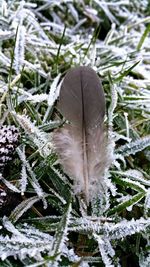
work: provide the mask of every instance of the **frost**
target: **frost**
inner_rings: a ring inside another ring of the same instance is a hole
[[[4,218],[4,226],[8,231],[12,233],[12,237],[4,236],[0,236],[0,258],[3,260],[9,256],[14,256],[14,257],[18,256],[21,260],[26,258],[27,256],[32,257],[33,257],[38,260],[42,259],[42,257],[41,253],[45,251],[51,251],[52,247],[53,239],[53,237],[47,234],[45,234],[34,228],[29,226],[25,225],[25,229],[24,227],[19,229],[15,228],[11,222],[6,218]]]
[[[111,0],[75,1],[71,0],[59,1],[55,0],[35,1],[2,0],[0,6],[0,38],[1,42],[0,61],[0,124],[11,124],[13,120],[20,129],[21,135],[21,144],[17,149],[18,155],[11,164],[15,173],[7,178],[7,170],[0,174],[1,189],[0,200],[0,208],[6,208],[9,201],[9,190],[16,196],[19,192],[23,199],[21,203],[11,211],[9,218],[3,217],[0,229],[0,257],[4,265],[12,265],[11,260],[15,259],[16,264],[24,264],[28,267],[47,266],[47,267],[72,266],[78,265],[84,267],[100,265],[120,267],[117,257],[120,247],[122,251],[126,250],[123,240],[130,236],[133,242],[141,235],[144,240],[139,245],[139,267],[146,267],[150,265],[149,244],[149,227],[150,193],[149,168],[147,164],[149,157],[150,136],[148,135],[150,115],[150,81],[149,77],[150,69],[150,46],[149,29],[150,17],[148,13],[149,4],[147,0],[142,1],[128,0]],[[104,88],[108,110],[108,118],[105,119],[106,129],[108,124],[108,142],[107,151],[109,159],[103,181],[103,191],[94,197],[88,208],[81,196],[72,195],[72,180],[64,174],[53,152],[53,147],[51,141],[51,132],[61,126],[62,122],[54,105],[58,97],[62,79],[68,68],[78,65],[91,66],[101,78]],[[74,234],[76,238],[83,237],[88,247],[83,248],[84,256],[80,257],[77,251],[78,242],[74,242]],[[105,21],[110,29],[104,37],[103,31],[97,32],[97,26],[105,27]],[[8,158],[8,149],[1,145],[2,160],[6,159],[3,154]],[[9,133],[1,138],[1,143],[5,142],[5,137],[12,140]],[[51,216],[51,212],[56,209],[59,215]],[[39,200],[44,202],[43,208],[37,204]],[[139,159],[144,163],[142,167],[137,164]],[[138,154],[134,157],[130,156],[143,151],[140,158]],[[36,202],[36,209],[31,209]],[[94,243],[92,250],[89,244]],[[50,192],[47,195],[44,190]],[[64,21],[66,28],[64,32]],[[47,211],[43,209],[48,206]],[[134,212],[130,211],[134,207]],[[136,214],[139,219],[135,219]],[[142,213],[143,217],[139,218]]]
[[[26,187],[28,183],[27,178],[27,173],[25,165],[23,163],[21,173],[20,186],[21,194],[24,195],[25,190],[26,192]]]
[[[123,178],[122,181],[125,181],[127,185],[128,184],[130,188],[131,185],[135,186],[133,187],[139,191],[147,192],[146,191],[146,189],[140,182],[136,181],[131,181],[131,180],[127,178]]]
[[[3,178],[1,174],[0,175],[0,180],[11,190],[17,193],[20,193],[20,190],[14,185],[8,181],[4,178]]]
[[[60,85],[58,87],[58,83],[60,79],[60,73],[54,80],[52,84],[51,83],[51,87],[47,98],[48,107],[44,117],[43,122],[45,122],[46,121],[49,114],[51,110],[54,103],[55,102],[59,95]]]
[[[60,228],[58,232],[56,232],[56,237],[55,237],[56,239],[53,247],[54,251],[54,255],[60,253],[63,249],[65,245],[67,240],[69,239],[67,238],[68,232],[68,226],[70,222],[70,215],[72,208],[70,203],[67,208],[66,214],[64,214],[64,217],[63,215],[61,222],[60,220],[60,225],[59,229]],[[57,257],[57,261],[59,260],[60,256],[59,254]]]
[[[120,147],[121,148],[118,148],[116,152],[119,153],[120,153],[124,156],[127,156],[133,154],[133,155],[140,151],[141,151],[150,146],[150,136],[146,136],[146,137],[141,138],[135,141],[131,142],[130,143]]]
[[[18,121],[21,126],[32,140],[34,144],[38,147],[39,151],[43,156],[45,155],[49,155],[52,151],[52,146],[50,138],[47,134],[34,125],[27,116],[23,115],[20,115],[13,112],[13,114]]]
[[[16,42],[14,54],[14,62],[15,68],[17,75],[20,72],[23,66],[24,59],[25,47],[25,39],[26,29],[23,25],[19,25],[18,27],[16,39]]]
[[[104,239],[99,236],[95,234],[94,233],[94,238],[97,240],[99,248],[100,254],[101,252],[102,259],[106,267],[114,267],[114,263],[113,265],[111,258],[112,257],[116,254],[115,253],[108,239]]]
[[[138,232],[140,232],[146,230],[147,227],[149,227],[150,221],[150,219],[146,219],[140,218],[142,219],[136,220],[132,219],[131,221],[126,221],[128,220],[121,221],[121,222],[111,226],[112,225],[106,225],[105,223],[106,229],[106,236],[107,236],[111,239],[120,239],[124,238],[129,235],[129,236]]]
[[[35,196],[36,197],[29,198],[21,202],[12,212],[10,216],[10,219],[14,222],[15,222],[29,209],[38,201],[39,201],[39,197]]]
[[[47,94],[41,94],[37,95],[31,95],[26,99],[34,103],[40,103],[47,100],[48,96]]]
[[[25,152],[25,148],[23,147],[22,149],[18,147],[17,150],[19,156],[23,164],[26,168],[29,174],[28,179],[32,185],[35,191],[39,197],[40,198],[43,200],[44,206],[45,207],[47,207],[46,201],[44,195],[44,193],[36,177],[36,176],[27,160],[26,159]],[[24,186],[24,180],[22,180],[23,184]]]
[[[142,267],[149,267],[150,265],[150,254],[149,252],[146,258],[143,254],[144,253],[141,253],[139,262],[139,266]]]
[[[23,239],[21,240],[26,240],[26,239],[23,234],[20,233],[9,220],[5,217],[3,219],[3,225],[7,231],[11,232],[14,236],[18,236],[19,237]]]
[[[58,98],[59,94],[59,89],[61,88],[57,87],[58,85],[58,83],[60,79],[60,73],[54,80],[51,86],[47,101],[48,102],[48,106],[52,107],[52,104],[53,106],[55,100]]]
[[[150,209],[150,188],[149,188],[146,195],[144,207],[145,213],[147,215]]]

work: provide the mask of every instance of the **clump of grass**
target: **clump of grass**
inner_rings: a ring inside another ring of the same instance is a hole
[[[149,225],[150,194],[149,167],[150,155],[149,151],[150,141],[150,127],[149,120],[150,116],[149,41],[149,19],[148,13],[149,5],[148,1],[76,1],[1,1],[0,32],[1,39],[0,60],[0,125],[14,125],[19,129],[20,135],[19,143],[12,160],[7,162],[1,169],[0,180],[0,211],[1,221],[0,250],[1,266],[107,266],[149,266],[150,262],[149,243]],[[107,108],[107,115],[106,122],[108,126],[111,142],[108,148],[114,160],[105,178],[105,194],[96,197],[88,211],[88,217],[84,210],[84,203],[73,195],[71,179],[65,175],[54,154],[51,139],[52,131],[61,125],[55,106],[63,76],[69,68],[77,65],[84,65],[93,67],[101,78],[105,92]]]

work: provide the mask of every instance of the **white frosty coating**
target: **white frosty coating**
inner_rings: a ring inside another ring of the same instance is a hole
[[[48,102],[48,106],[52,107],[52,106],[57,98],[58,98],[59,94],[60,85],[58,88],[58,83],[60,79],[60,75],[61,77],[60,73],[54,80],[52,84],[51,85],[47,101]]]
[[[32,169],[28,161],[26,159],[25,150],[24,146],[22,149],[18,147],[17,150],[17,152],[23,164],[26,168],[28,172],[29,175],[28,178],[39,198],[42,198],[44,202],[44,206],[46,207],[47,206],[46,201],[45,199],[44,201],[44,194],[43,190],[40,185],[35,174]],[[22,182],[24,182],[23,179]]]
[[[150,221],[150,219],[145,219],[141,217],[140,219],[136,220],[133,219],[129,221],[125,219],[121,221],[118,223],[112,223],[108,221],[108,222],[103,223],[99,218],[91,220],[87,218],[81,218],[75,221],[76,226],[70,227],[69,226],[69,231],[75,231],[80,232],[80,231],[93,233],[100,234],[106,238],[109,238],[109,240],[122,239],[133,234],[138,233],[136,232],[146,231],[147,227],[149,227]],[[107,219],[104,219],[104,221],[106,220],[107,222]]]
[[[67,204],[66,200],[62,197],[56,192],[52,189],[50,188],[49,187],[49,191],[55,195],[64,205]]]
[[[37,94],[35,95],[29,95],[31,96],[27,97],[27,100],[31,101],[33,103],[40,103],[47,100],[48,95],[46,94]]]
[[[57,251],[53,250],[53,248],[57,248],[61,253],[63,255],[69,259],[70,261],[77,262],[81,259],[74,253],[73,249],[68,249],[66,245],[68,229],[67,229],[70,218],[69,220],[71,209],[71,205],[69,205],[65,220],[65,227],[66,225],[65,231],[62,232],[63,237],[61,241],[61,243],[58,235],[58,239],[53,237],[48,234],[40,232],[39,230],[26,224],[26,223],[18,229],[5,217],[3,220],[3,224],[6,229],[11,233],[12,233],[12,237],[11,238],[7,236],[4,237],[0,236],[0,253],[1,251],[0,256],[2,260],[3,260],[9,256],[17,256],[20,258],[18,259],[23,259],[27,256],[35,258],[35,259],[44,264],[43,258],[41,254],[41,252],[48,252],[48,255],[51,256],[56,255],[55,252]],[[60,253],[57,257],[57,261],[56,261],[54,266],[59,266]],[[30,266],[38,266],[37,264],[33,265]],[[54,265],[49,265],[52,266]]]
[[[59,73],[57,77],[56,77],[51,85],[49,93],[47,97],[47,99],[48,107],[46,111],[43,119],[43,123],[45,123],[54,103],[56,100],[58,98],[61,84],[61,82],[58,86],[59,79],[60,81],[60,76],[61,76]]]
[[[117,96],[117,92],[116,88],[117,89],[115,85],[111,85],[111,104],[108,110],[108,116],[109,126],[112,127],[113,123],[113,119],[114,111],[117,105],[118,95]]]
[[[23,163],[22,165],[21,174],[20,182],[19,180],[20,186],[20,190],[22,195],[24,195],[25,190],[26,192],[26,187],[28,183],[27,179],[28,181],[26,167]]]
[[[130,221],[124,220],[119,223],[116,224],[111,226],[109,225],[106,226],[107,230],[106,232],[110,239],[120,239],[125,237],[126,236],[131,235],[138,232],[146,230],[150,223],[150,219],[148,219],[140,218],[139,220],[135,220],[133,219]]]
[[[46,251],[52,251],[53,237],[47,234],[45,234],[34,228],[27,225],[23,226],[26,228],[20,228],[19,230],[16,228],[14,226],[7,218],[4,218],[4,226],[7,230],[13,234],[11,238],[7,236],[3,237],[4,236],[0,236],[0,257],[3,261],[5,259],[9,256],[17,256],[21,259],[23,259],[27,257],[27,256],[32,257],[38,260],[42,260],[41,252]]]
[[[18,28],[17,32],[15,48],[14,55],[14,64],[17,75],[22,69],[23,67],[24,58],[25,48],[25,39],[26,29],[23,25],[19,25]]]
[[[111,256],[112,258],[115,254],[115,252],[111,245],[111,244],[108,239],[104,238],[101,237],[101,236],[94,233],[93,235],[96,241],[98,242],[99,250],[100,251],[103,262],[104,263],[106,267],[115,267],[113,263],[112,262]]]
[[[0,174],[0,180],[12,191],[17,192],[15,193],[20,193],[20,190],[14,185],[8,181],[4,178],[3,177],[1,173]]]
[[[5,228],[6,229],[15,236],[17,236],[21,238],[25,241],[27,241],[26,237],[17,230],[14,226],[8,219],[9,218],[5,217],[3,219],[3,225]]]
[[[150,187],[147,191],[147,192],[145,200],[144,209],[145,215],[148,215],[148,211],[150,210]]]
[[[14,112],[11,113],[15,116],[15,117],[19,123],[22,128],[24,129],[26,134],[28,134],[29,137],[38,148],[39,151],[42,156],[48,156],[52,151],[52,146],[50,138],[50,134],[47,134],[43,131],[38,128],[35,124],[31,122],[30,118],[24,115],[21,115]]]
[[[128,144],[121,146],[118,150],[117,148],[117,153],[119,153],[123,155],[123,156],[127,156],[133,154],[133,155],[138,152],[141,151],[146,148],[150,146],[150,136],[146,136],[144,137],[143,137],[131,142]]]
[[[144,258],[144,253],[141,253],[139,261],[139,266],[142,267],[149,267],[150,265],[150,253],[147,253],[149,254],[145,257]]]
[[[133,2],[128,0],[112,1],[107,1],[92,0],[92,6],[83,6],[83,11],[86,16],[78,16],[73,0],[61,1],[46,1],[41,4],[39,9],[34,3],[26,3],[26,1],[15,1],[15,5],[8,8],[6,1],[2,0],[2,18],[4,15],[4,21],[9,19],[9,24],[4,23],[6,30],[1,30],[0,35],[1,41],[6,37],[14,37],[18,26],[22,19],[26,32],[22,40],[18,38],[17,42],[18,51],[16,50],[15,55],[17,64],[13,62],[13,69],[17,68],[19,71],[23,65],[25,71],[37,73],[39,77],[48,78],[51,71],[51,66],[47,66],[46,61],[46,71],[43,67],[40,60],[42,55],[52,58],[57,55],[59,45],[57,44],[46,35],[46,30],[60,37],[64,30],[62,17],[56,13],[53,7],[59,6],[61,14],[62,4],[66,5],[70,13],[70,17],[75,23],[68,25],[65,35],[69,40],[69,44],[62,44],[60,51],[60,56],[64,57],[65,61],[69,63],[72,59],[72,65],[77,64],[87,65],[92,63],[97,72],[105,78],[106,78],[109,71],[111,77],[116,78],[124,71],[133,66],[133,64],[140,60],[139,64],[133,69],[134,77],[127,75],[119,84],[116,84],[117,93],[121,99],[121,105],[125,105],[130,109],[135,110],[135,107],[142,111],[142,117],[149,119],[150,103],[149,91],[150,81],[149,77],[150,69],[150,38],[146,38],[141,48],[138,52],[138,58],[133,56],[132,52],[137,51],[137,46],[146,27],[150,21],[150,17],[141,18],[141,14],[129,11],[128,7],[132,7]],[[25,235],[31,234],[29,244],[25,243],[18,237],[9,238],[0,236],[0,254],[2,259],[6,258],[10,255],[23,259],[27,256],[36,258],[40,263],[43,259],[40,251],[51,251],[51,244],[53,237],[49,238],[39,234],[35,228],[31,230],[25,225],[26,230]],[[145,143],[146,140],[136,140],[140,143],[134,147],[130,139],[124,136],[122,132],[118,138],[129,142],[129,147],[126,146],[127,152],[116,152],[114,159],[114,168],[120,168],[120,175],[129,179],[125,181],[129,183],[134,179],[139,183],[134,186],[139,186],[142,190],[150,185],[148,180],[144,179],[137,171],[124,171],[125,163],[122,169],[125,153],[131,154],[141,150],[149,145],[149,141]],[[95,45],[90,47],[87,55],[85,57],[85,51],[89,45],[89,39],[92,38],[93,32],[89,29],[83,33],[82,29],[84,25],[89,19],[95,22],[100,20],[99,11],[102,10],[107,14],[109,20],[113,22],[112,28],[104,41],[96,40]],[[113,237],[123,238],[127,235],[143,230],[149,222],[142,221],[125,221],[120,224],[116,224],[116,228],[110,223],[104,225],[109,237],[113,232]],[[12,85],[12,96],[14,97],[19,92],[18,103],[24,101],[40,104],[45,101],[49,94],[40,95],[39,91],[39,87],[32,88],[30,92],[27,89]],[[44,133],[37,128],[29,121],[21,119],[29,127],[23,128],[29,136],[32,136],[34,143],[44,157],[50,153],[50,147],[45,147],[43,152],[43,146],[48,140]],[[93,222],[91,217],[91,221],[86,223],[83,218],[83,225],[72,226],[76,231],[80,230],[89,233],[93,230],[101,234],[104,229],[102,224]],[[1,68],[8,74],[10,69],[11,57],[7,50],[0,52],[0,58]],[[22,166],[21,183],[20,189],[23,194],[26,187],[26,176],[27,168],[25,164]],[[145,10],[149,1],[145,0],[143,1],[134,1],[134,7],[138,10]],[[149,267],[150,263],[150,255],[147,255],[147,260],[144,256],[140,261],[140,267]],[[81,260],[63,245],[62,255],[73,255],[72,260]],[[52,22],[46,19],[39,10],[44,11],[50,8],[52,18]],[[106,176],[106,182],[112,194],[117,195],[116,189],[111,182],[111,176],[108,182]],[[0,81],[0,94],[6,92],[8,88],[6,81]],[[30,62],[24,58],[24,44],[26,51],[32,55],[34,61]],[[149,205],[149,189],[146,193],[145,208],[145,216]],[[115,25],[119,23],[118,17],[129,20],[129,24]],[[102,247],[104,261],[110,263],[107,257],[105,258],[106,249]],[[118,65],[110,64],[110,58],[117,62],[125,62]],[[50,96],[50,104],[52,104],[56,96],[55,93]],[[105,208],[109,207],[109,195],[107,191],[106,197],[107,203]],[[114,116],[112,108],[110,119],[111,124]],[[82,261],[81,266],[88,266],[88,263]],[[40,18],[40,14],[42,17],[40,24],[36,18],[36,16]],[[66,181],[65,177],[62,178],[60,173],[56,172],[62,180]],[[12,74],[12,79],[15,80],[15,74]],[[36,238],[31,238],[34,233]],[[128,91],[133,92],[129,96]],[[107,242],[107,248],[111,247]],[[19,59],[19,52],[22,57]],[[51,266],[51,262],[47,267]],[[50,80],[51,85],[53,80]],[[123,162],[117,161],[119,159]]]
[[[10,217],[13,221],[14,222],[15,222],[29,209],[38,201],[39,201],[39,197],[35,196],[36,197],[32,197],[25,200],[20,203],[11,213]]]
[[[146,192],[147,191],[144,185],[143,186],[140,182],[136,181],[131,181],[131,180],[127,178],[123,178],[121,179],[127,183],[129,183],[130,186],[130,184],[134,185],[140,189],[142,190],[140,191]]]
[[[114,173],[118,174],[124,177],[124,176],[130,178],[132,183],[132,180],[138,181],[140,184],[141,185],[150,186],[150,181],[146,179],[145,180],[144,173],[141,172],[141,171],[133,169],[129,169],[129,170],[122,172],[124,171],[114,171]]]
[[[56,267],[57,265],[57,264],[60,259],[61,253],[60,255],[61,251],[64,251],[66,246],[66,242],[68,241],[68,235],[69,231],[68,230],[68,226],[70,222],[70,220],[72,208],[71,204],[70,203],[66,212],[62,218],[62,220],[60,222],[61,225],[59,226],[61,227],[60,232],[56,234],[56,236],[53,247],[54,253],[54,255],[57,255],[58,253],[58,256],[56,256]]]

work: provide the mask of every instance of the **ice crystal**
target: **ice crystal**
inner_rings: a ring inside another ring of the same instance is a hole
[[[20,115],[15,113],[13,113],[16,118],[21,126],[32,140],[38,148],[40,153],[44,156],[45,155],[49,155],[51,153],[52,149],[52,145],[50,140],[50,136],[49,136],[44,132],[42,131],[32,123],[28,117],[24,115]]]
[[[1,42],[0,61],[0,125],[0,162],[3,172],[0,176],[0,212],[6,212],[10,192],[23,198],[19,205],[10,211],[9,217],[1,218],[2,224],[0,228],[0,265],[15,266],[25,265],[29,267],[44,266],[50,267],[78,265],[82,267],[103,265],[120,267],[123,255],[124,264],[128,266],[130,258],[136,266],[139,257],[139,267],[146,267],[150,265],[149,244],[149,211],[150,207],[149,155],[150,138],[149,134],[150,104],[149,88],[150,84],[149,75],[150,69],[149,6],[148,0],[141,1],[127,0],[111,0],[75,1],[71,0],[59,1],[55,0],[35,1],[2,0],[0,4],[0,38]],[[53,152],[51,141],[51,132],[62,125],[61,117],[54,105],[57,100],[63,76],[69,68],[79,65],[91,66],[101,78],[105,93],[108,110],[105,122],[107,131],[108,125],[108,141],[107,152],[109,160],[104,176],[103,191],[94,196],[92,203],[87,207],[81,196],[76,197],[72,192],[72,180],[64,174]],[[18,155],[9,169],[9,160],[13,159],[13,153],[18,145],[14,132],[10,133],[12,122],[20,126],[21,138],[21,144],[17,149]],[[45,211],[38,203],[41,199],[44,203],[44,207],[49,206]],[[80,241],[80,236],[85,242],[85,247]],[[130,235],[131,243],[127,242]],[[130,248],[131,256],[127,254]],[[121,254],[120,259],[116,257]]]
[[[150,136],[146,136],[146,137],[141,138],[135,141],[131,142],[130,143],[123,146],[118,149],[117,148],[117,153],[121,153],[123,156],[127,156],[133,154],[133,155],[138,152],[150,146]]]
[[[21,70],[23,66],[24,57],[25,49],[25,39],[26,29],[23,25],[19,25],[18,27],[16,39],[16,42],[14,54],[14,63],[16,71],[16,73],[19,73]]]
[[[51,251],[52,247],[53,239],[53,237],[47,234],[45,234],[34,228],[26,225],[21,229],[18,230],[6,217],[4,220],[4,226],[11,234],[12,232],[12,236],[11,237],[7,236],[9,235],[3,236],[0,235],[0,256],[2,260],[5,260],[7,257],[12,256],[18,256],[21,260],[28,256],[32,257],[38,260],[42,260],[42,256],[41,253],[45,251]]]

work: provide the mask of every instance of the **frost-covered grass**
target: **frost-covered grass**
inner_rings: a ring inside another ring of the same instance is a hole
[[[119,266],[126,267],[135,266],[146,267],[150,266],[150,241],[149,237],[150,227],[149,211],[150,207],[150,103],[150,18],[149,13],[150,5],[148,0],[132,0],[108,1],[93,0],[89,1],[57,0],[22,1],[12,0],[5,1],[1,0],[0,6],[0,124],[17,126],[20,133],[20,139],[13,158],[1,171],[0,178],[1,182],[0,211],[1,220],[0,233],[0,266],[48,266],[104,266],[108,267]],[[86,213],[82,199],[74,197],[72,190],[72,180],[67,177],[58,163],[51,140],[53,130],[61,126],[62,122],[55,107],[62,79],[68,68],[80,65],[91,66],[101,78],[105,92],[107,108],[107,115],[105,120],[109,133],[110,143],[108,149],[113,158],[113,162],[104,179],[104,192],[94,200]]]

